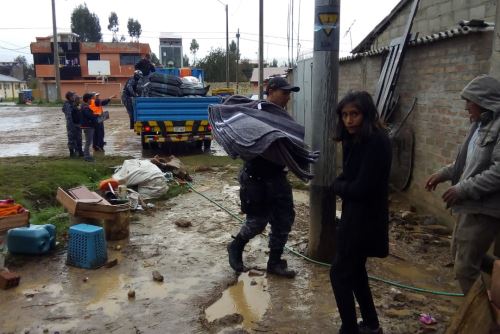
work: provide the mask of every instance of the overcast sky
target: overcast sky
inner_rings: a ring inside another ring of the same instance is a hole
[[[142,25],[141,42],[150,44],[151,50],[158,55],[158,40],[160,32],[175,33],[182,36],[184,53],[192,60],[189,47],[191,41],[194,37],[199,43],[198,59],[204,57],[212,48],[225,47],[225,37],[226,25],[224,4],[228,3],[229,15],[229,40],[236,39],[236,30],[240,29],[240,51],[243,58],[258,59],[259,0],[151,0],[147,1],[133,0],[55,0],[58,32],[69,32],[71,13],[75,7],[85,2],[90,11],[98,15],[103,35],[103,41],[111,41],[111,32],[107,30],[109,13],[113,11],[117,13],[120,25],[119,35],[124,34],[129,41],[126,24],[129,18],[137,19]],[[24,55],[32,63],[29,45],[38,36],[47,36],[52,34],[51,0],[18,0],[14,1],[2,1],[2,18],[0,22],[0,61],[10,61],[19,55]],[[393,9],[400,0],[342,0],[341,4],[340,33],[340,55],[345,56],[354,47]],[[290,51],[287,26],[290,0],[264,0],[264,58],[269,61],[275,58],[279,60],[280,65],[287,60]],[[301,53],[312,55],[313,37],[314,0],[293,0],[294,5],[293,54],[297,58],[297,44]],[[346,33],[350,26],[350,33]]]

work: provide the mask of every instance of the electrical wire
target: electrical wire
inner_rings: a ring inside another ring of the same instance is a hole
[[[394,281],[386,279],[371,275],[367,275],[370,279],[407,290],[423,293],[446,296],[455,297],[464,297],[464,294],[458,293],[439,291],[411,286]],[[197,194],[201,196],[227,213],[238,221],[243,224],[244,220],[240,217],[207,196],[196,190],[191,183],[188,182],[187,184],[189,188]],[[330,264],[315,260],[308,257],[303,254],[298,252],[291,248],[287,246],[284,247],[291,253],[306,260],[307,261],[316,264],[327,267],[331,266]]]

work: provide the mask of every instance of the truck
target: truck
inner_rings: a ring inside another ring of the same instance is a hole
[[[208,105],[221,103],[222,98],[220,96],[196,97],[138,97],[134,99],[133,107],[134,109],[134,130],[136,134],[140,136],[143,149],[155,148],[159,146],[166,147],[175,143],[182,142],[193,143],[200,148],[204,146],[205,151],[210,147],[212,139],[211,128],[208,122]]]

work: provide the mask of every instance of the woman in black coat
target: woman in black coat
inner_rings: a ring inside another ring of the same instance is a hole
[[[391,162],[391,147],[388,136],[379,118],[377,110],[369,93],[363,91],[349,92],[339,103],[336,111],[339,119],[336,139],[342,142],[343,154],[343,172],[334,180],[334,191],[342,200],[342,215],[336,230],[336,253],[331,268],[330,277],[332,286],[342,323],[339,333],[345,334],[370,333],[382,333],[370,289],[365,264],[368,257],[386,257],[388,253],[388,184]],[[358,326],[354,298],[358,301],[363,321]]]

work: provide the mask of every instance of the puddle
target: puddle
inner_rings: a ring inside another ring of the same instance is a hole
[[[12,144],[2,143],[2,149],[0,153],[0,157],[4,157],[25,156],[35,156],[40,155],[39,143],[35,143],[31,142],[32,143],[20,143]]]
[[[257,277],[249,277],[248,273],[244,273],[239,276],[238,282],[224,291],[222,297],[205,310],[206,319],[210,322],[230,314],[237,313],[243,316],[243,320],[242,327],[246,329],[251,329],[254,324],[260,320],[268,308],[270,300],[270,296],[267,290],[267,280],[265,276]],[[252,280],[256,282],[256,285],[251,285]]]

